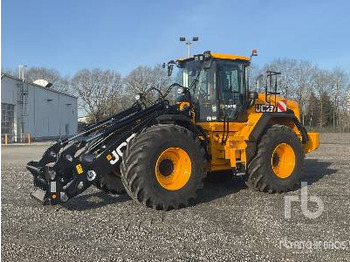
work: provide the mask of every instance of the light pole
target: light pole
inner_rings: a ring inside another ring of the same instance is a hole
[[[180,37],[180,41],[182,42],[186,42],[185,43],[187,47],[187,57],[189,58],[191,55],[191,45],[193,42],[197,42],[198,41],[198,37],[193,37],[191,42],[191,40],[187,40],[187,42],[185,37]]]

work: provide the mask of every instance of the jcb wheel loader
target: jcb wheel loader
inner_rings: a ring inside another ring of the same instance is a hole
[[[160,94],[156,101],[149,101],[149,93],[139,94],[136,103],[128,109],[110,118],[92,125],[82,132],[71,138],[59,141],[47,149],[40,161],[32,161],[27,164],[27,169],[33,174],[36,190],[30,195],[46,204],[60,204],[81,193],[92,185],[110,193],[121,193],[125,190],[130,197],[148,207],[165,210],[181,208],[189,205],[203,186],[203,181],[207,172],[231,170],[236,174],[243,174],[246,183],[253,189],[271,193],[287,192],[297,186],[301,178],[304,154],[319,148],[319,133],[308,133],[300,122],[299,106],[296,102],[282,98],[277,91],[277,82],[278,72],[267,71],[265,90],[259,93],[254,90],[249,90],[248,74],[251,57],[213,53],[207,52],[188,58],[169,62],[167,66],[169,75],[176,64],[180,82],[172,84],[164,93],[154,87],[149,90]],[[175,103],[170,103],[165,97],[176,88],[178,94]]]

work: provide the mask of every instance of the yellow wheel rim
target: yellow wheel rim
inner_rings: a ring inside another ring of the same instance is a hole
[[[288,178],[292,173],[295,167],[295,162],[296,162],[294,150],[293,149],[289,144],[285,143],[280,143],[282,144],[277,145],[272,154],[271,159],[271,163],[272,169],[275,175],[280,178],[283,179]]]
[[[178,147],[170,147],[163,151],[159,156],[156,163],[155,169],[155,173],[157,180],[162,187],[168,190],[178,190],[185,186],[189,180],[191,175],[191,160],[187,152],[182,149]]]

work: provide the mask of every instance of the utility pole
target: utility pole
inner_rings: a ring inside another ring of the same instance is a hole
[[[187,40],[187,42],[185,37],[180,37],[180,42],[185,42],[185,43],[187,47],[187,57],[189,58],[191,55],[191,46],[193,42],[197,42],[198,41],[198,37],[193,37],[192,40]]]

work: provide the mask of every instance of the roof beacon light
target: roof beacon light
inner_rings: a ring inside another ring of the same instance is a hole
[[[251,57],[256,56],[258,56],[258,53],[256,49],[253,49],[251,55]]]

